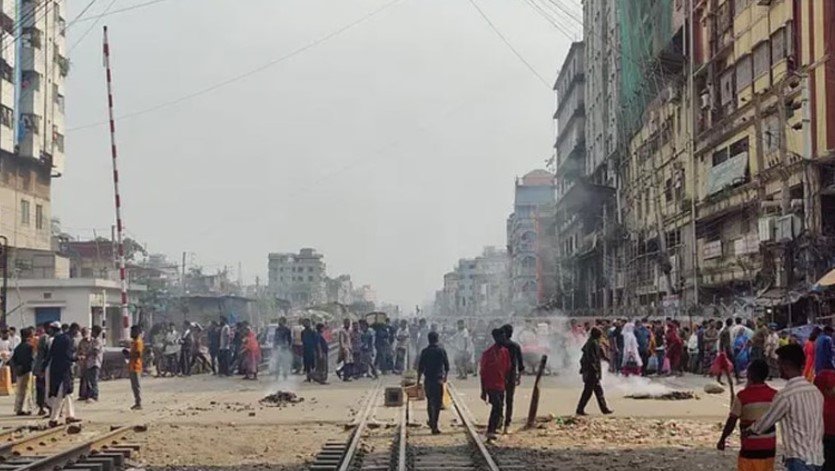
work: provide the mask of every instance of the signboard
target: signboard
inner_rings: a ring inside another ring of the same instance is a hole
[[[709,242],[704,242],[702,249],[702,256],[705,260],[709,259],[718,258],[722,256],[722,241],[720,240]]]

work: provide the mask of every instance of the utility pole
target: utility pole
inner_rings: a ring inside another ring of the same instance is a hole
[[[790,213],[790,202],[791,204],[789,181],[789,171],[790,161],[786,143],[787,133],[786,131],[787,121],[785,97],[785,83],[778,86],[778,102],[777,107],[779,124],[779,152],[782,165],[781,178],[781,214],[785,216]]]
[[[697,109],[696,104],[696,94],[694,78],[695,70],[695,16],[693,0],[688,0],[688,14],[689,18],[688,31],[688,56],[689,60],[688,71],[689,119],[689,137],[687,145],[692,185],[690,197],[691,225],[691,268],[693,280],[693,308],[700,305],[699,289],[699,278],[697,242],[697,223],[696,202],[698,198],[698,176],[695,153]]]

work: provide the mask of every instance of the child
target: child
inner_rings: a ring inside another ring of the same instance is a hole
[[[757,359],[750,364],[747,370],[748,382],[746,388],[737,393],[733,401],[732,408],[717,446],[718,450],[724,450],[726,439],[732,434],[737,422],[740,421],[740,431],[743,435],[738,460],[738,467],[739,471],[752,470],[770,471],[774,469],[774,462],[776,451],[776,436],[774,428],[762,435],[744,435],[745,430],[763,415],[767,410],[777,391],[765,384],[769,372],[768,365],[763,359]]]

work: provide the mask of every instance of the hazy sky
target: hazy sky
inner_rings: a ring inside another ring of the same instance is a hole
[[[505,220],[512,207],[514,177],[541,165],[550,156],[553,136],[554,95],[504,45],[467,0],[402,0],[366,21],[298,55],[237,82],[176,105],[117,122],[125,224],[129,235],[177,260],[183,251],[196,253],[195,261],[210,270],[242,263],[245,280],[266,279],[267,254],[313,247],[325,254],[329,275],[352,274],[355,284],[372,283],[382,299],[410,307],[429,298],[458,258],[477,254],[484,245],[505,245]],[[67,163],[64,176],[55,182],[53,211],[68,232],[78,235],[107,234],[114,219],[108,134],[105,126],[71,129],[106,119],[106,96],[101,54],[101,25],[109,25],[112,45],[117,115],[127,114],[178,98],[256,68],[328,35],[380,8],[391,0],[172,0],[74,25],[68,35],[72,64],[67,89]],[[570,42],[521,0],[476,0],[516,49],[551,83]],[[148,0],[98,0],[85,16],[128,7]],[[73,19],[88,2],[70,0],[67,17]]]

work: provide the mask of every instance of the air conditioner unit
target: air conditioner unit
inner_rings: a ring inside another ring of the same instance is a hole
[[[775,228],[775,217],[763,217],[759,219],[759,242],[768,242],[774,240]]]
[[[802,230],[802,221],[798,215],[794,214],[785,215],[777,217],[775,223],[775,240],[778,242],[793,240],[799,235]]]

